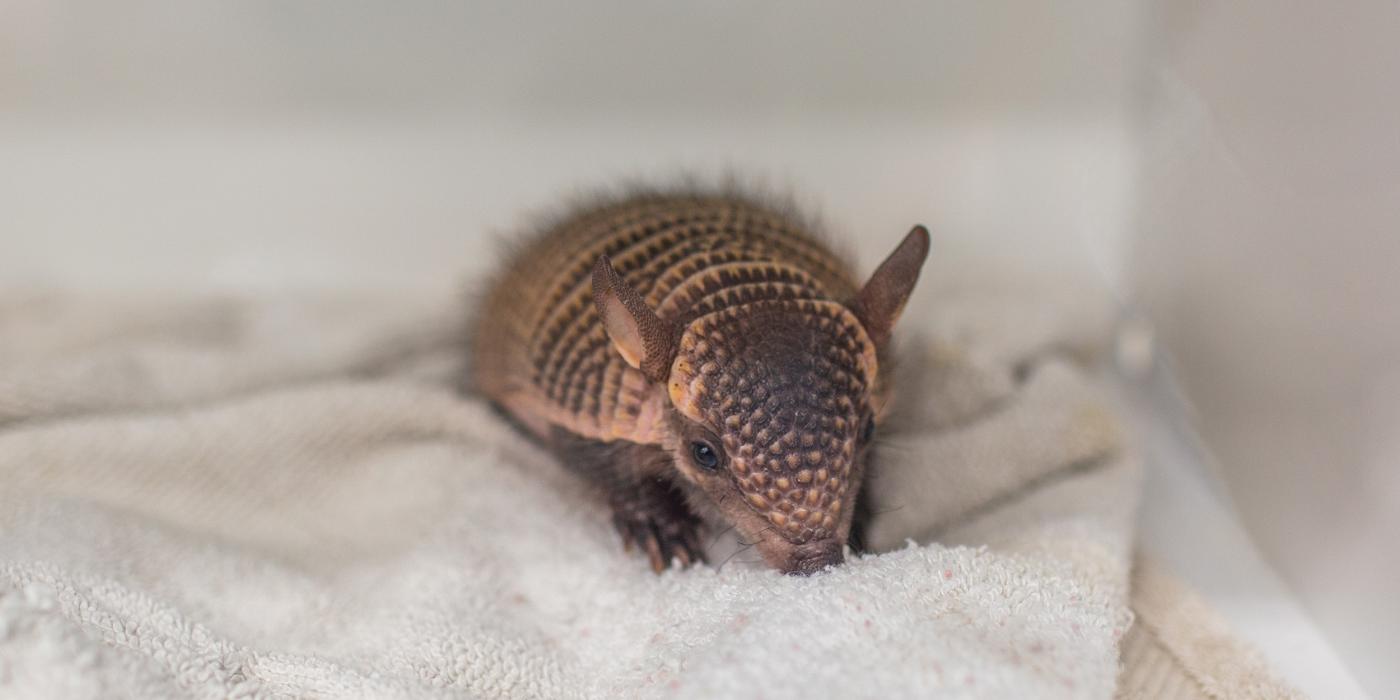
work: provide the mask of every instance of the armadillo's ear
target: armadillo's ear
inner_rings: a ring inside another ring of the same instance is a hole
[[[930,248],[930,237],[926,228],[918,224],[911,230],[899,245],[876,270],[860,291],[851,305],[853,311],[877,346],[881,347],[888,341],[891,331],[914,287]]]
[[[604,255],[599,258],[593,270],[592,283],[594,300],[607,333],[617,350],[628,364],[640,370],[652,382],[662,382],[668,378],[671,364],[675,357],[679,336],[673,325],[662,320],[642,298],[614,269],[608,257]]]

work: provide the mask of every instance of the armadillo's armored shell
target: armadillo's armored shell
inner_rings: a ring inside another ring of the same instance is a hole
[[[619,275],[666,321],[684,329],[699,317],[771,301],[852,299],[857,289],[847,264],[812,237],[798,221],[751,201],[727,196],[659,195],[636,197],[576,213],[523,246],[488,291],[474,335],[473,384],[540,435],[558,426],[583,437],[657,444],[664,437],[658,426],[668,404],[665,387],[652,385],[611,347],[592,297],[591,272],[600,255],[608,255]]]
[[[859,429],[871,409],[865,398],[877,371],[874,346],[853,314],[842,305],[828,301],[792,298],[726,308],[695,319],[684,332],[668,388],[674,407],[690,419],[716,427],[731,459],[732,476],[752,507],[766,517],[788,540],[799,543],[834,535],[851,491],[853,454]]]

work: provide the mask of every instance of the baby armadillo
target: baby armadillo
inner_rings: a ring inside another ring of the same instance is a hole
[[[699,535],[702,524],[735,528],[741,540],[755,545],[766,563],[785,572],[806,574],[840,563],[863,505],[858,502],[871,459],[870,446],[890,389],[882,371],[893,325],[914,287],[929,247],[928,232],[917,225],[861,287],[846,262],[810,233],[800,219],[745,195],[681,192],[641,194],[577,209],[520,246],[487,292],[475,323],[471,382],[499,409],[607,495],[625,546],[643,549],[655,571],[704,560]]]

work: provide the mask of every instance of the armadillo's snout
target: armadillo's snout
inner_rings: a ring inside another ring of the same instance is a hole
[[[818,572],[830,566],[838,565],[843,562],[843,545],[838,539],[830,538],[794,546],[786,561],[778,567],[785,573],[805,576]]]

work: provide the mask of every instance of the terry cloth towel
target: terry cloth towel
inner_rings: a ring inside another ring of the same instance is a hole
[[[1128,594],[1138,467],[1124,446],[1111,404],[1093,380],[1093,359],[1112,333],[1109,306],[1042,294],[946,290],[909,307],[900,384],[903,425],[886,437],[872,540],[883,550],[812,578],[781,577],[731,539],[717,538],[713,566],[653,575],[642,558],[624,554],[602,503],[544,453],[521,439],[477,400],[457,396],[459,299],[374,296],[186,300],[0,294],[0,698],[317,697],[619,698],[624,697],[756,698],[889,697],[1110,698],[1119,676],[1120,644],[1132,622]]]

